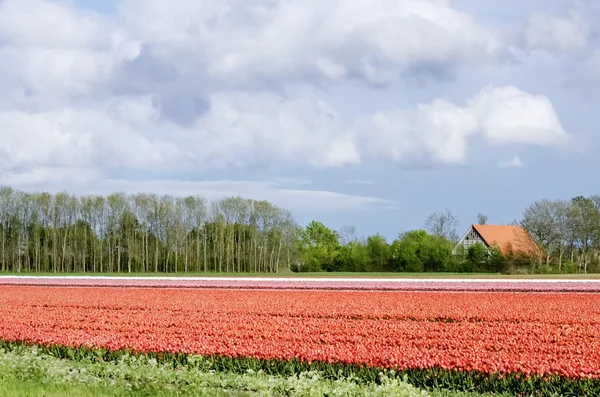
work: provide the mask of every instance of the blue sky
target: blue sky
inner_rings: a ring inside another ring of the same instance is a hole
[[[599,3],[594,1],[546,0],[487,2],[468,0],[357,0],[350,3],[331,0],[181,0],[61,1],[39,0],[0,0],[0,183],[26,190],[69,191],[80,194],[145,191],[177,195],[199,194],[213,200],[230,194],[268,200],[290,209],[301,224],[317,218],[334,229],[353,224],[360,236],[380,232],[391,240],[400,232],[421,227],[429,213],[449,209],[461,220],[459,234],[484,211],[492,224],[512,222],[533,200],[595,194],[594,171],[599,168],[597,114],[600,104]]]

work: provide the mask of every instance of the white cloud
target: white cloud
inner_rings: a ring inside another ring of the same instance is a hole
[[[496,87],[490,86],[484,89],[471,100],[468,105],[470,112],[477,117],[481,131],[489,143],[494,145],[513,144],[528,144],[546,147],[555,147],[563,145],[568,141],[568,137],[549,99],[542,95],[534,95],[523,91],[513,86]]]
[[[427,65],[443,67],[461,63],[476,65],[503,59],[507,45],[502,33],[478,23],[472,15],[454,10],[449,0],[357,0],[353,2],[309,0],[200,1],[192,0],[121,0],[116,15],[103,15],[79,9],[72,2],[40,0],[7,0],[0,3],[0,176],[5,182],[33,184],[49,181],[82,185],[114,173],[157,173],[280,164],[321,168],[338,167],[383,161],[408,166],[416,164],[456,165],[468,162],[470,142],[478,136],[491,145],[525,144],[552,147],[563,145],[569,140],[548,97],[526,93],[515,87],[487,87],[462,106],[442,98],[413,106],[383,110],[359,118],[336,109],[336,104],[320,99],[313,87],[327,86],[327,82],[343,83],[358,77],[375,84],[386,84],[409,69]],[[553,19],[534,17],[529,42],[539,47],[546,45],[533,34],[548,24],[550,32],[571,32]],[[578,39],[559,40],[562,49],[577,47]],[[336,199],[330,193],[311,193],[332,201]],[[290,95],[296,89],[306,95]],[[306,194],[285,192],[280,196]]]
[[[554,17],[545,13],[537,13],[532,16],[525,27],[523,34],[523,38],[525,47],[530,50],[543,50],[555,53],[561,53],[585,49],[591,34],[591,26],[588,20],[578,11],[574,10],[570,10],[567,17]]]
[[[69,116],[68,112],[36,114],[15,110],[13,111],[0,112],[0,149],[3,167],[11,167],[58,166],[73,167],[85,165],[91,148],[91,142],[93,138],[89,131],[73,134],[61,127],[68,122]]]
[[[499,162],[499,166],[502,168],[519,168],[523,166],[522,162],[519,156],[515,155],[511,158],[511,159]]]
[[[66,2],[38,0],[4,0],[0,5],[0,86],[6,94],[0,101],[0,106],[43,107],[62,105],[64,100],[76,96],[96,94],[100,84],[107,82],[115,68],[122,62],[134,59],[139,53],[139,44],[126,39],[122,30],[99,15],[77,9]]]
[[[369,81],[379,84],[395,78],[408,67],[422,63],[486,62],[495,60],[504,54],[505,45],[501,34],[477,22],[472,16],[452,8],[449,0],[355,0],[351,2],[311,0],[257,0],[249,2],[176,0],[166,3],[160,0],[124,0],[119,7],[120,14],[133,37],[150,45],[153,55],[168,63],[181,74],[193,74],[205,69],[211,78],[228,82],[246,83],[276,78],[290,80],[313,78],[337,79],[352,74],[361,76]]]
[[[292,178],[281,177],[277,177],[275,178],[271,178],[269,181],[275,185],[286,186],[294,185],[298,186],[301,185],[308,186],[306,185],[311,185],[314,183],[310,180],[306,179]]]
[[[543,96],[528,94],[514,87],[489,87],[484,89],[461,107],[441,98],[412,108],[384,110],[358,120],[345,119],[329,104],[319,99],[287,98],[273,94],[223,93],[210,97],[209,111],[187,126],[174,124],[160,114],[161,102],[147,96],[115,98],[92,106],[71,106],[44,112],[0,111],[0,171],[13,175],[39,175],[34,169],[68,170],[75,167],[92,170],[123,170],[153,172],[203,170],[225,167],[265,166],[275,164],[306,165],[319,168],[336,167],[380,161],[387,161],[409,166],[419,164],[454,165],[467,163],[469,142],[478,134],[491,145],[524,144],[558,148],[570,141],[549,100]]]
[[[64,106],[61,110],[33,111],[0,111],[0,172],[27,172],[34,167],[65,169],[69,167],[156,171],[171,171],[236,166],[240,167],[284,163],[331,167],[360,162],[353,140],[346,135],[340,115],[328,104],[321,100],[289,99],[271,94],[249,94],[236,92],[215,95],[210,98],[210,111],[186,127],[174,124],[160,114],[161,103],[145,95],[137,97],[121,97],[87,106]]]
[[[421,104],[415,109],[401,109],[379,112],[359,122],[359,127],[361,138],[361,147],[365,156],[374,159],[384,158],[393,161],[406,164],[417,163],[423,163],[454,164],[463,162],[466,158],[467,152],[467,137],[476,133],[477,124],[475,118],[466,110],[444,100],[436,100],[429,104]]]
[[[124,192],[129,194],[150,192],[161,195],[165,194],[177,196],[199,195],[209,200],[217,200],[225,197],[238,196],[260,200],[266,200],[272,203],[292,210],[296,213],[303,212],[313,213],[320,212],[347,212],[375,208],[387,208],[394,203],[384,199],[368,196],[352,195],[329,191],[300,189],[284,184],[280,180],[274,181],[243,181],[235,180],[191,181],[166,179],[158,180],[134,180],[98,178],[82,178],[77,184],[70,181],[49,180],[44,182],[34,179],[9,180],[11,186],[28,191],[45,191],[56,192],[67,189],[74,194],[100,194],[105,195],[115,192]],[[0,174],[0,183],[5,185],[6,181]]]
[[[436,100],[428,104],[419,104],[416,109],[402,109],[380,112],[362,121],[359,125],[361,132],[361,143],[356,146],[363,149],[363,158],[379,159],[383,158],[405,164],[417,163],[450,165],[467,163],[468,159],[468,147],[470,139],[481,134],[487,143],[493,145],[526,144],[547,147],[559,147],[568,143],[569,139],[549,99],[544,96],[530,94],[511,86],[496,87],[490,86],[485,88],[472,98],[462,107],[441,99]]]
[[[600,49],[596,49],[589,57],[582,66],[578,68],[578,73],[573,80],[583,91],[594,96],[600,96]]]
[[[210,111],[202,118],[198,119],[193,128],[185,132],[187,138],[195,144],[192,150],[198,158],[207,159],[224,165],[248,165],[281,162],[307,164],[315,166],[340,166],[357,163],[359,159],[353,142],[349,141],[344,133],[342,118],[331,105],[321,100],[297,99],[290,99],[267,93],[253,95],[236,92],[216,95],[210,98]]]
[[[363,185],[376,185],[376,182],[368,180],[355,179],[353,180],[348,181],[348,183],[352,184]]]
[[[110,36],[106,34],[106,27],[104,21],[97,15],[77,10],[67,3],[41,0],[4,0],[0,6],[0,36],[10,44],[21,47],[34,47],[50,49],[58,48],[67,49],[111,48],[112,44]]]
[[[85,186],[101,177],[101,172],[98,168],[75,167],[65,167],[58,166],[52,167],[41,166],[33,168],[7,171],[0,171],[0,184],[7,186],[22,187],[28,188],[34,186],[39,186],[43,185],[50,186],[57,184],[64,186],[70,190],[74,187],[78,187]]]

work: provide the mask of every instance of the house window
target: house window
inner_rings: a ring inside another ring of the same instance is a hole
[[[479,243],[484,243],[474,229],[471,229],[463,242],[463,245],[466,250],[470,248],[472,246]]]

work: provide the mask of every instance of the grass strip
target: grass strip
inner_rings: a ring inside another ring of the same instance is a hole
[[[338,387],[351,385],[358,386],[360,391],[370,387],[403,387],[407,383],[416,388],[426,390],[434,395],[445,396],[448,391],[470,395],[497,395],[501,394],[527,396],[600,396],[600,379],[581,379],[550,375],[536,375],[528,376],[521,373],[499,374],[488,374],[477,371],[446,370],[441,368],[421,369],[409,369],[397,371],[371,367],[339,363],[309,362],[297,360],[264,360],[253,358],[234,358],[222,356],[204,356],[179,353],[138,353],[125,350],[112,351],[85,347],[68,347],[57,345],[37,345],[30,347],[25,342],[8,342],[0,341],[0,346],[5,352],[22,351],[29,348],[35,348],[38,353],[57,358],[83,363],[101,363],[140,362],[155,363],[164,369],[169,368],[176,372],[181,370],[205,374],[235,374],[244,376],[257,374],[278,379],[286,379],[290,382],[294,379],[305,379],[307,375],[316,376],[316,380]],[[282,385],[282,395],[305,395],[291,393]],[[359,395],[379,395],[377,394],[355,394]]]
[[[281,374],[273,375],[248,369],[242,373],[210,370],[204,370],[205,365],[194,365],[191,356],[188,366],[169,360],[159,360],[149,356],[122,353],[107,355],[91,350],[62,350],[71,353],[56,355],[57,347],[50,350],[44,347],[5,343],[0,350],[0,396],[95,396],[128,396],[132,397],[149,396],[240,396],[370,396],[425,397],[429,394],[397,379],[381,379],[378,383],[362,384],[351,378],[330,379],[315,370],[294,374]]]
[[[106,387],[91,386],[80,384],[48,383],[38,379],[32,379],[25,381],[12,378],[8,379],[5,377],[0,385],[0,397],[62,397],[66,396],[73,397],[120,397],[128,395],[117,389]]]

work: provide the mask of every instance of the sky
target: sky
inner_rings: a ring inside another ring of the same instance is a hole
[[[449,210],[460,220],[459,235],[484,212],[492,225],[516,221],[532,201],[598,194],[595,172],[600,169],[598,115],[600,107],[600,2],[589,0],[507,0],[500,2],[469,0],[241,0],[0,0],[0,184],[27,191],[67,191],[78,195],[147,192],[176,195],[200,194],[210,200],[236,195],[270,202],[291,210],[301,225],[315,218],[335,230],[352,224],[361,236],[381,233],[390,240],[405,231],[423,227],[428,214]]]

